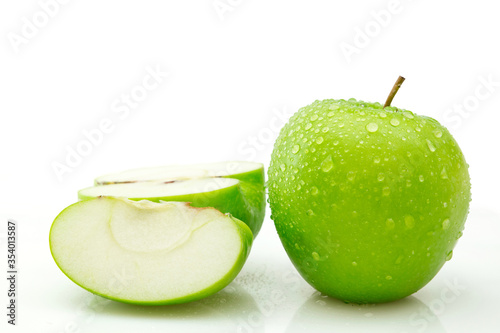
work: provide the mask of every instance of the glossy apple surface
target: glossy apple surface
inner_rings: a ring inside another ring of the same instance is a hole
[[[409,111],[351,99],[318,101],[299,110],[282,129],[275,145],[269,170],[269,197],[272,215],[278,233],[288,255],[304,279],[321,292],[348,302],[369,303],[392,301],[412,294],[428,283],[452,255],[452,251],[463,230],[471,199],[468,166],[458,145],[447,129],[431,118],[415,114]]]

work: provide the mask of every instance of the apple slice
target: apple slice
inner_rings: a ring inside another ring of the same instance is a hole
[[[50,246],[53,257],[60,269],[76,284],[94,293],[107,298],[128,303],[151,305],[182,303],[200,299],[221,290],[232,281],[242,268],[251,247],[252,233],[246,224],[213,208],[195,208],[184,202],[169,202],[133,201],[125,199],[100,197],[75,203],[62,211],[53,222],[50,234]]]
[[[95,187],[83,189],[79,193],[79,199],[84,200],[104,195],[108,196],[128,198],[132,200],[171,201],[178,201],[191,202],[194,207],[214,207],[224,213],[228,213],[245,222],[253,232],[254,237],[258,234],[264,218],[265,210],[264,171],[262,164],[250,162],[222,162],[218,163],[201,164],[182,166],[169,166],[135,169],[99,177],[95,181]]]
[[[188,165],[175,165],[134,169],[102,176],[95,179],[95,185],[105,185],[119,183],[128,183],[146,181],[162,181],[164,182],[182,180],[201,178],[220,177],[231,178],[248,181],[259,181],[263,182],[264,175],[263,170],[263,166],[261,163],[238,161],[231,161],[227,162],[222,162]]]

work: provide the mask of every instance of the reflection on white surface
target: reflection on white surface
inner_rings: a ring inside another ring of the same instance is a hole
[[[326,332],[339,332],[347,330],[357,332],[396,332],[400,333],[407,332],[445,332],[437,316],[423,303],[413,296],[397,301],[389,303],[360,305],[354,304],[348,304],[315,292],[296,312],[287,328],[286,333],[304,332],[309,329],[319,333]]]
[[[169,331],[173,326],[177,332],[198,332],[205,331],[234,332],[241,331],[248,319],[248,314],[260,312],[252,296],[237,284],[233,283],[220,292],[201,300],[185,304],[158,306],[147,306],[127,304],[108,300],[96,295],[89,294],[74,307],[76,311],[68,321],[60,320],[58,325],[46,332],[63,332],[67,331],[78,332],[162,332]],[[264,322],[251,322],[251,332],[264,332]]]

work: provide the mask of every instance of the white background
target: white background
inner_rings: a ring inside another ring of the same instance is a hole
[[[420,332],[500,331],[499,311],[500,249],[498,238],[500,231],[498,148],[500,133],[499,6],[493,1],[271,1],[255,0],[153,1],[71,1],[48,8],[52,16],[45,15],[39,1],[3,1],[0,5],[0,141],[1,145],[0,178],[1,251],[5,251],[5,227],[8,217],[18,221],[20,232],[18,327],[8,329],[21,332],[160,332],[169,331],[260,332],[341,331]],[[383,102],[398,74],[407,79],[392,104],[436,119],[448,127],[459,143],[470,166],[473,200],[464,235],[455,249],[454,257],[424,289],[402,301],[376,306],[353,306],[319,296],[298,276],[282,248],[271,220],[267,217],[243,271],[229,287],[217,295],[196,303],[170,307],[146,308],[105,301],[77,287],[58,270],[49,254],[48,234],[53,218],[66,206],[76,201],[76,190],[92,185],[93,178],[101,174],[135,167],[228,160],[256,160],[268,166],[273,143],[279,129],[293,112],[319,98],[353,98]],[[84,132],[97,129],[104,118],[112,123],[111,129],[58,177],[53,165],[66,163],[68,151],[86,144]],[[141,85],[150,70],[169,72],[154,89],[141,96]],[[120,98],[135,92],[144,99],[127,110]],[[6,285],[3,277],[0,305],[7,304]],[[2,309],[0,328],[8,327]],[[347,54],[341,50],[350,47],[355,53]]]

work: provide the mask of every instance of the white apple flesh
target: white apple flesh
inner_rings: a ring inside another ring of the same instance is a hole
[[[181,303],[202,298],[219,291],[232,281],[244,264],[252,243],[252,233],[246,224],[213,208],[193,208],[188,203],[168,202],[134,201],[123,199],[101,197],[75,203],[62,211],[53,223],[50,234],[50,245],[52,254],[58,266],[75,283],[96,294],[112,299],[124,302],[151,305]]]
[[[222,162],[187,165],[175,165],[143,168],[127,170],[122,172],[105,175],[95,179],[95,185],[105,185],[119,183],[127,183],[149,181],[161,181],[166,182],[201,178],[224,177],[240,179],[240,176],[262,170],[262,164],[253,162],[234,161],[232,162]]]
[[[238,187],[239,181],[235,179],[213,179],[207,178],[203,179],[169,182],[144,182],[122,183],[114,183],[104,186],[96,186],[83,189],[79,191],[79,198],[84,200],[100,196],[110,196],[127,198],[133,200],[139,200],[144,199],[154,201],[158,201],[163,198],[178,197],[189,195],[198,195],[207,197],[216,196],[222,191],[233,189]]]

